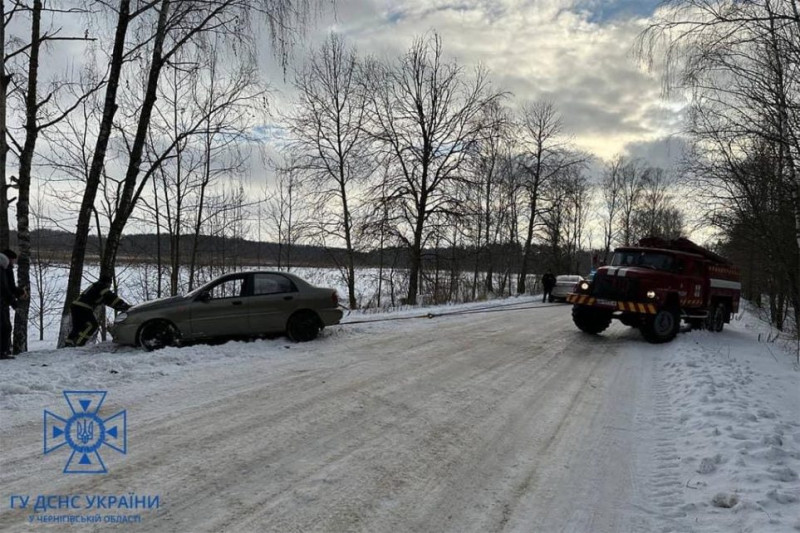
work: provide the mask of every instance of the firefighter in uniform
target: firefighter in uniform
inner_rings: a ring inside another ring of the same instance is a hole
[[[72,329],[65,342],[65,346],[84,346],[97,330],[99,325],[94,313],[94,309],[101,304],[111,307],[117,311],[125,311],[131,307],[110,289],[112,280],[110,276],[101,276],[99,280],[91,285],[72,303],[70,308],[71,312]]]
[[[556,278],[549,269],[546,274],[542,277],[543,295],[543,303],[549,300],[552,304],[552,291],[556,284]]]

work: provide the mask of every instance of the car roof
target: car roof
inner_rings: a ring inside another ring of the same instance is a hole
[[[311,284],[302,278],[290,272],[271,270],[264,270],[261,269],[257,270],[248,270],[228,273],[217,277],[205,284],[206,285],[222,280],[226,278],[230,278],[238,276],[242,276],[254,274],[270,274],[283,276],[298,284],[305,286],[311,286]]]

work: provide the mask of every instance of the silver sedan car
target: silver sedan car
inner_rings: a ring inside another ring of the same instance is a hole
[[[560,275],[556,277],[556,284],[553,289],[551,295],[551,301],[566,301],[566,298],[569,293],[574,291],[575,286],[585,278],[578,275]]]
[[[338,295],[334,289],[314,287],[297,276],[285,272],[257,271],[224,275],[184,295],[143,303],[117,316],[111,332],[115,342],[128,345],[141,346],[149,350],[185,343],[223,338],[244,338],[284,333],[297,342],[312,341],[324,327],[338,324],[343,315],[338,303]]]

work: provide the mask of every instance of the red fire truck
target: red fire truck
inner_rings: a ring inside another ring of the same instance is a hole
[[[606,329],[615,318],[624,324],[639,329],[646,340],[653,343],[669,342],[678,334],[682,320],[694,329],[705,328],[719,333],[739,308],[741,286],[739,272],[728,260],[684,238],[667,241],[655,238],[641,239],[637,247],[622,247],[615,250],[610,264],[599,268],[591,281],[582,281],[566,299],[573,304],[572,314],[575,325],[584,332],[596,334]]]

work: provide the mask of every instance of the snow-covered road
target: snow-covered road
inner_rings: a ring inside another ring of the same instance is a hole
[[[320,341],[297,346],[282,339],[168,350],[153,355],[129,350],[108,354],[95,350],[47,351],[23,357],[0,368],[3,415],[0,425],[1,531],[27,531],[36,495],[160,494],[160,509],[141,512],[141,522],[124,526],[137,531],[363,531],[367,532],[436,531],[616,532],[621,531],[791,531],[800,524],[798,380],[787,357],[773,358],[741,323],[719,336],[695,331],[666,346],[645,345],[636,331],[615,324],[600,338],[580,334],[572,324],[567,306],[332,328]],[[42,455],[42,409],[63,409],[62,389],[108,390],[104,413],[128,409],[128,454],[104,453],[109,475],[61,474],[68,453]],[[26,509],[10,509],[9,497],[22,494],[34,497]],[[732,508],[720,507],[719,495],[737,500]],[[102,526],[70,525],[69,529],[106,529]],[[82,514],[64,509],[49,514]]]

